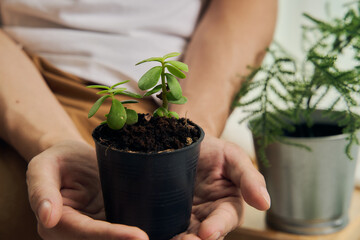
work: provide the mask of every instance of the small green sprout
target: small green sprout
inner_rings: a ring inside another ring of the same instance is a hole
[[[91,88],[105,89],[96,93],[99,94],[108,94],[101,97],[97,100],[89,111],[88,118],[91,118],[98,110],[102,104],[107,98],[111,97],[112,103],[109,113],[105,115],[106,119],[102,124],[107,124],[111,129],[118,130],[122,128],[125,124],[125,123],[130,125],[135,124],[138,120],[138,116],[136,111],[127,108],[123,106],[123,104],[138,103],[138,101],[134,100],[128,100],[120,101],[115,98],[115,95],[124,95],[136,98],[141,98],[142,96],[138,94],[133,93],[126,91],[126,88],[115,88],[118,86],[125,83],[129,82],[129,80],[120,82],[110,87],[101,85],[91,85],[86,87]]]
[[[178,119],[179,115],[175,112],[169,111],[169,103],[176,104],[183,104],[187,102],[187,98],[182,95],[182,90],[177,78],[183,79],[187,77],[183,72],[188,72],[188,65],[182,62],[173,60],[166,60],[169,58],[175,57],[180,55],[180,53],[175,52],[164,55],[163,57],[154,57],[146,59],[136,64],[137,65],[147,62],[157,62],[161,63],[161,66],[156,66],[147,71],[140,79],[138,83],[138,87],[142,90],[150,90],[143,95],[145,96],[149,96],[158,92],[162,90],[162,93],[156,96],[162,100],[162,106],[154,111],[153,116],[158,117],[173,117]],[[159,79],[161,79],[161,84],[158,84]],[[167,69],[168,72],[164,71]]]

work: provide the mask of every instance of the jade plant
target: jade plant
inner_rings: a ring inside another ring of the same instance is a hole
[[[169,58],[176,57],[180,55],[180,53],[175,52],[164,55],[163,57],[152,57],[144,60],[136,64],[137,65],[142,64],[148,62],[158,62],[162,65],[153,67],[144,74],[140,79],[138,83],[138,87],[142,90],[149,90],[143,96],[149,96],[156,93],[162,92],[156,96],[162,100],[162,105],[154,111],[153,116],[156,117],[172,117],[179,118],[179,115],[173,111],[169,111],[169,103],[176,104],[183,104],[187,102],[187,98],[182,95],[182,90],[177,78],[183,79],[187,77],[183,72],[188,72],[188,67],[185,63],[178,61],[172,60],[168,60]],[[158,84],[158,83],[160,78],[162,83]]]
[[[149,96],[161,91],[161,93],[157,95],[162,101],[162,105],[154,111],[153,116],[156,117],[173,117],[178,119],[179,115],[173,111],[169,111],[169,103],[176,104],[183,104],[187,102],[187,98],[183,96],[181,87],[176,77],[183,79],[187,77],[183,72],[188,72],[188,67],[186,64],[179,61],[171,60],[166,60],[169,58],[180,56],[180,53],[174,52],[165,55],[162,57],[154,57],[146,59],[136,64],[137,65],[147,62],[157,62],[161,63],[161,66],[156,66],[147,71],[140,79],[137,86],[142,90],[149,90],[143,96]],[[109,113],[105,115],[106,120],[101,124],[107,124],[112,130],[119,130],[126,124],[135,124],[138,120],[138,114],[134,110],[126,108],[123,104],[138,103],[136,100],[128,100],[120,101],[115,98],[115,95],[124,95],[136,98],[142,98],[142,96],[128,91],[124,88],[119,88],[117,87],[130,81],[129,80],[120,82],[110,87],[102,85],[91,85],[86,87],[90,88],[103,89],[96,94],[106,94],[97,100],[89,111],[88,118],[91,118],[98,110],[107,98],[111,98],[112,102]],[[160,78],[162,83],[158,84],[158,83]]]
[[[86,87],[91,88],[104,89],[96,93],[99,94],[106,94],[97,100],[89,111],[88,118],[91,118],[98,110],[107,98],[111,98],[112,102],[109,113],[105,115],[106,119],[102,124],[107,124],[110,128],[114,130],[118,130],[122,128],[125,124],[125,123],[129,125],[134,124],[138,121],[138,116],[135,110],[129,109],[122,104],[137,103],[139,102],[135,100],[128,100],[120,101],[115,98],[115,95],[122,95],[129,96],[135,98],[141,98],[141,95],[126,91],[126,88],[117,88],[118,86],[129,82],[129,80],[125,80],[127,81],[120,82],[110,87],[101,85],[91,85]]]
[[[284,140],[283,136],[287,133],[295,131],[295,126],[304,128],[303,137],[312,137],[311,127],[313,123],[310,117],[315,110],[321,108],[325,110],[325,115],[336,122],[348,136],[348,144],[345,150],[347,155],[351,160],[350,149],[354,144],[360,144],[356,132],[360,127],[360,116],[358,112],[360,101],[360,36],[359,32],[360,26],[360,2],[356,2],[356,8],[350,6],[343,18],[335,18],[326,23],[307,14],[303,14],[313,25],[303,27],[306,57],[300,63],[280,46],[273,44],[268,50],[266,61],[262,66],[251,69],[251,73],[247,76],[234,102],[234,106],[242,107],[247,114],[241,121],[250,120],[250,126],[259,146],[258,155],[261,161],[266,165],[268,164],[265,154],[265,148],[271,143],[277,141],[289,144],[293,143]],[[347,50],[352,51],[355,67],[348,69],[340,68],[339,63]],[[305,126],[300,124],[305,121]],[[312,150],[305,146],[300,146],[305,148]]]

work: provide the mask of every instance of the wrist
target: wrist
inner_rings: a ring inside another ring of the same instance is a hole
[[[68,133],[66,134],[45,134],[41,136],[38,143],[39,147],[39,153],[61,142],[68,141],[70,140],[73,141],[81,142],[86,143],[86,142],[81,136],[79,133]]]
[[[59,142],[70,139],[80,141],[84,141],[74,124],[72,123],[71,119],[63,115],[55,114],[59,112],[55,112],[51,118],[47,115],[41,113],[41,109],[35,109],[32,111],[26,111],[23,109],[16,109],[16,106],[4,112],[6,113],[0,118],[4,131],[1,131],[1,137],[7,142],[28,162],[35,156]]]
[[[17,142],[12,141],[11,145],[22,155],[27,162],[30,162],[32,158],[51,147],[62,142],[71,140],[73,141],[82,142],[86,143],[84,139],[80,135],[79,133],[70,132],[64,133],[46,133],[38,136],[38,138],[31,138],[19,139],[15,141]]]
[[[187,118],[202,128],[205,133],[205,135],[209,135],[213,136],[218,137],[221,135],[223,128],[222,124],[218,121],[214,121],[214,119],[207,114],[208,113],[192,111],[190,107],[187,107],[187,104],[184,105],[172,105],[170,106],[170,110],[178,113],[180,117],[184,117]]]

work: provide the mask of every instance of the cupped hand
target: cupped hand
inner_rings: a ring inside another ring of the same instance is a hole
[[[196,240],[208,240],[223,239],[225,235],[241,224],[243,219],[243,199],[250,205],[260,210],[267,210],[270,206],[270,198],[267,192],[265,182],[263,176],[256,170],[247,154],[241,148],[234,144],[212,136],[206,136],[202,144],[200,153],[192,214],[190,226],[188,231],[177,236],[173,239]]]
[[[43,239],[59,240],[84,239],[94,240],[119,239],[148,239],[147,234],[138,228],[117,224],[112,224],[104,221],[105,215],[95,153],[93,148],[84,142],[76,141],[66,141],[55,145],[33,158],[29,164],[27,174],[27,180],[30,204],[38,220],[38,232]]]

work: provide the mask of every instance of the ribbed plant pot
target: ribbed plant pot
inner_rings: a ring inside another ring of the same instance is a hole
[[[168,240],[180,233],[186,231],[189,226],[192,206],[197,163],[199,155],[201,142],[204,137],[204,132],[200,127],[196,126],[201,132],[200,138],[192,144],[181,149],[156,153],[142,153],[121,151],[110,148],[96,140],[96,132],[99,127],[94,129],[93,136],[95,142],[106,215],[107,221],[132,226],[138,227],[146,232],[151,240]]]
[[[301,148],[277,142],[269,145],[265,152],[271,167],[266,167],[259,163],[260,172],[264,175],[267,185],[268,190],[272,200],[272,204],[266,216],[266,221],[270,227],[287,232],[308,235],[327,234],[338,231],[346,226],[348,222],[348,212],[352,194],[354,187],[354,178],[356,162],[359,148],[355,144],[351,149],[351,154],[354,160],[349,160],[345,153],[345,148],[348,142],[347,135],[343,134],[333,136],[309,138],[297,138],[293,137],[285,138],[285,140],[293,143],[306,145],[310,147],[311,151]],[[328,123],[337,125],[337,123],[332,122],[328,119],[321,117],[320,110],[313,115],[313,119],[315,123]],[[256,142],[255,149],[257,149]]]

